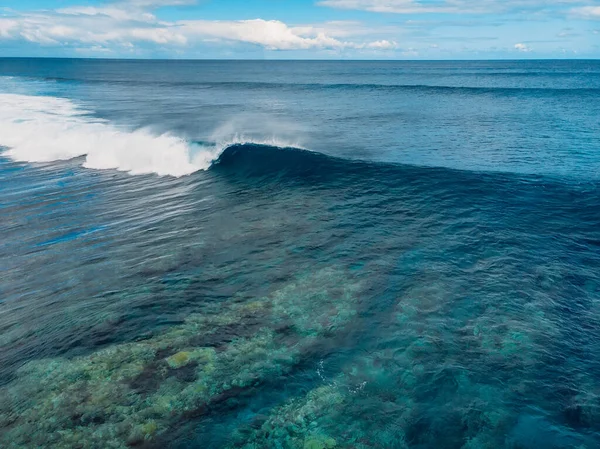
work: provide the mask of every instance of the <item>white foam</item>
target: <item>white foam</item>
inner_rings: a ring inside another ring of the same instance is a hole
[[[156,134],[147,129],[130,130],[116,126],[107,121],[93,117],[90,112],[68,99],[56,97],[0,93],[0,145],[8,148],[2,153],[16,161],[33,162],[47,162],[72,159],[78,157],[85,157],[83,167],[95,169],[114,169],[127,172],[134,175],[152,173],[160,175],[183,176],[208,168],[229,145],[250,143],[283,147],[300,147],[299,143],[292,143],[275,138],[259,138],[254,134],[250,139],[234,132],[236,122],[230,122],[220,127],[212,134],[217,143],[197,145],[170,134]]]
[[[134,174],[155,173],[161,175],[181,176],[208,168],[221,151],[216,147],[191,149],[191,145],[185,140],[169,134],[156,135],[145,129],[131,131],[119,128],[105,121],[92,117],[89,112],[67,99],[54,97],[11,94],[0,94],[0,145],[7,147],[4,155],[18,161],[35,162],[45,162],[71,159],[76,157],[85,156],[84,166],[88,168],[101,169],[116,169]]]

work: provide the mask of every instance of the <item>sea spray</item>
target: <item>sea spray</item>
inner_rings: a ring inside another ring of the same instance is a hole
[[[200,143],[192,142],[169,133],[158,134],[147,128],[130,130],[94,116],[91,111],[66,98],[43,96],[0,93],[0,146],[7,149],[2,153],[16,161],[33,162],[49,162],[84,157],[83,166],[92,169],[113,169],[127,172],[133,175],[154,173],[159,175],[182,176],[207,169],[227,146],[246,143],[284,147],[299,146],[297,142],[286,141],[273,137],[248,137],[232,129],[228,135],[221,129],[215,135],[218,140],[214,142]]]

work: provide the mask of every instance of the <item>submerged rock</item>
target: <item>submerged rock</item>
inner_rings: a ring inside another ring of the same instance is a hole
[[[190,353],[187,351],[181,351],[166,359],[166,360],[170,367],[176,369],[186,365],[190,360]]]
[[[336,448],[337,444],[335,439],[319,435],[315,435],[317,436],[312,436],[307,438],[304,442],[303,449],[329,449]]]

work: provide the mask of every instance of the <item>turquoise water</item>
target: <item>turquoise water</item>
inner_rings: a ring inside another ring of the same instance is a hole
[[[164,448],[600,448],[600,274],[600,102],[600,63],[591,61],[473,62],[161,62],[0,59],[0,224],[0,447]]]

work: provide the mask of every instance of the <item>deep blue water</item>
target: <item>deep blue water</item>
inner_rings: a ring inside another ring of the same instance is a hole
[[[600,446],[600,61],[396,62],[136,61],[0,59],[0,272],[0,447],[113,448],[392,448],[479,449],[596,448]]]

